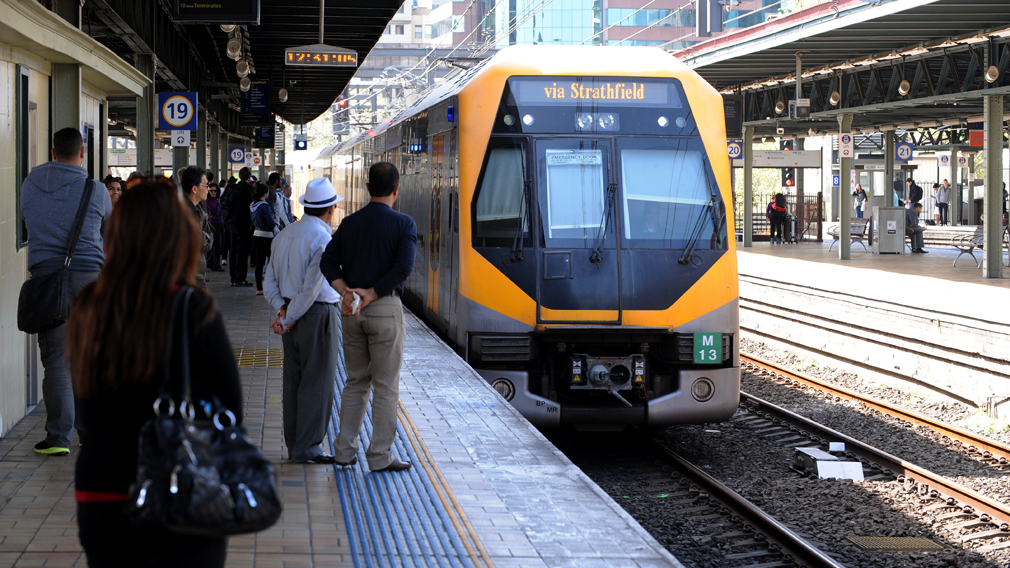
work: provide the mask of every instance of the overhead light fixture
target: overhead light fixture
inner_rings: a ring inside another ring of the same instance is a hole
[[[911,56],[924,54],[929,52],[928,48],[921,46],[910,49],[904,53],[904,55]]]
[[[234,59],[239,59],[241,55],[242,45],[242,41],[238,38],[232,38],[227,41],[226,47],[226,54],[229,58]]]
[[[887,60],[894,59],[902,57],[902,56],[895,51],[893,51],[888,54],[880,57],[879,59],[882,60]]]
[[[988,37],[982,34],[977,34],[977,35],[960,40],[970,44],[983,42],[988,41]]]
[[[221,24],[220,27],[221,30],[226,33],[230,33],[235,30],[236,26],[237,25],[231,24]]]
[[[236,65],[236,71],[237,75],[241,78],[247,77],[249,75],[250,67],[247,61],[243,60],[239,60]]]
[[[765,143],[774,143],[774,138],[769,136],[770,137],[766,137],[764,140]]]
[[[785,103],[782,101],[778,101],[775,105],[775,112],[778,114],[782,114],[785,110]]]
[[[840,103],[841,95],[839,91],[833,91],[829,98],[829,102],[832,106],[836,106]]]
[[[855,67],[855,64],[852,63],[847,61],[837,66],[836,69],[851,69]]]
[[[902,80],[899,84],[898,89],[898,93],[902,96],[906,96],[910,92],[911,86],[910,82],[906,79],[902,79]]]
[[[942,42],[932,47],[940,48],[953,47],[957,45],[957,42],[953,41],[949,39],[947,39]]]
[[[239,87],[242,92],[248,92],[251,87],[251,80],[247,77],[242,77],[239,83]]]
[[[288,92],[286,88],[281,88],[278,93],[278,97],[280,102],[282,103],[286,103],[288,99]]]
[[[985,74],[985,79],[989,84],[994,83],[998,79],[1000,74],[999,69],[995,66],[989,66]]]

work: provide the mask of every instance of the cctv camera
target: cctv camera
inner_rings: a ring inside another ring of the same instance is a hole
[[[782,127],[777,127],[776,130],[776,134],[780,135],[784,135],[785,133],[785,129]]]

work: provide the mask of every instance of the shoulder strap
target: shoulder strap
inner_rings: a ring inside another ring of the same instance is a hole
[[[86,182],[81,201],[75,217],[74,223],[72,227],[66,255],[65,267],[69,266],[81,234],[84,220],[86,216],[93,192],[95,183],[94,180],[88,179]]]
[[[189,334],[188,315],[191,298],[194,288],[186,286],[176,292],[170,313],[169,327],[166,336],[163,371],[164,375],[161,391],[162,397],[171,397],[173,393],[172,384],[172,367],[175,334],[181,334],[181,367],[182,376],[181,395],[182,399],[179,403],[186,402],[192,408],[189,361]],[[180,325],[176,326],[177,316],[181,320]],[[181,314],[177,314],[181,308]]]

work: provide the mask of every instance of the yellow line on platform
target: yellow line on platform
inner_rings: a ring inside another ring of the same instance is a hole
[[[410,442],[419,456],[424,455],[421,464],[431,480],[437,478],[438,483],[433,484],[445,509],[454,513],[451,518],[457,532],[462,537],[463,532],[460,522],[462,522],[465,526],[470,539],[462,538],[464,545],[467,549],[475,566],[480,566],[478,559],[482,560],[484,565],[488,568],[495,568],[494,564],[469,520],[434,460],[403,403],[399,401],[399,408],[401,419],[409,426],[406,431]],[[453,503],[451,508],[446,501],[447,497]],[[477,547],[478,551],[474,551],[470,541]]]

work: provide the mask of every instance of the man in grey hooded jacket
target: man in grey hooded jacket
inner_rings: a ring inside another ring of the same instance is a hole
[[[25,180],[22,190],[22,210],[29,236],[28,249],[28,265],[30,273],[35,277],[60,270],[64,263],[72,225],[82,198],[89,172],[82,166],[85,152],[81,133],[73,128],[64,128],[53,135],[52,161],[34,168]],[[70,373],[65,361],[66,326],[62,325],[37,335],[44,371],[42,389],[47,413],[46,424],[46,439],[35,445],[35,453],[51,455],[68,455],[76,421],[75,402]],[[96,181],[70,268],[69,298],[71,302],[86,285],[97,279],[104,263],[103,232],[112,211],[111,199],[105,185]]]

